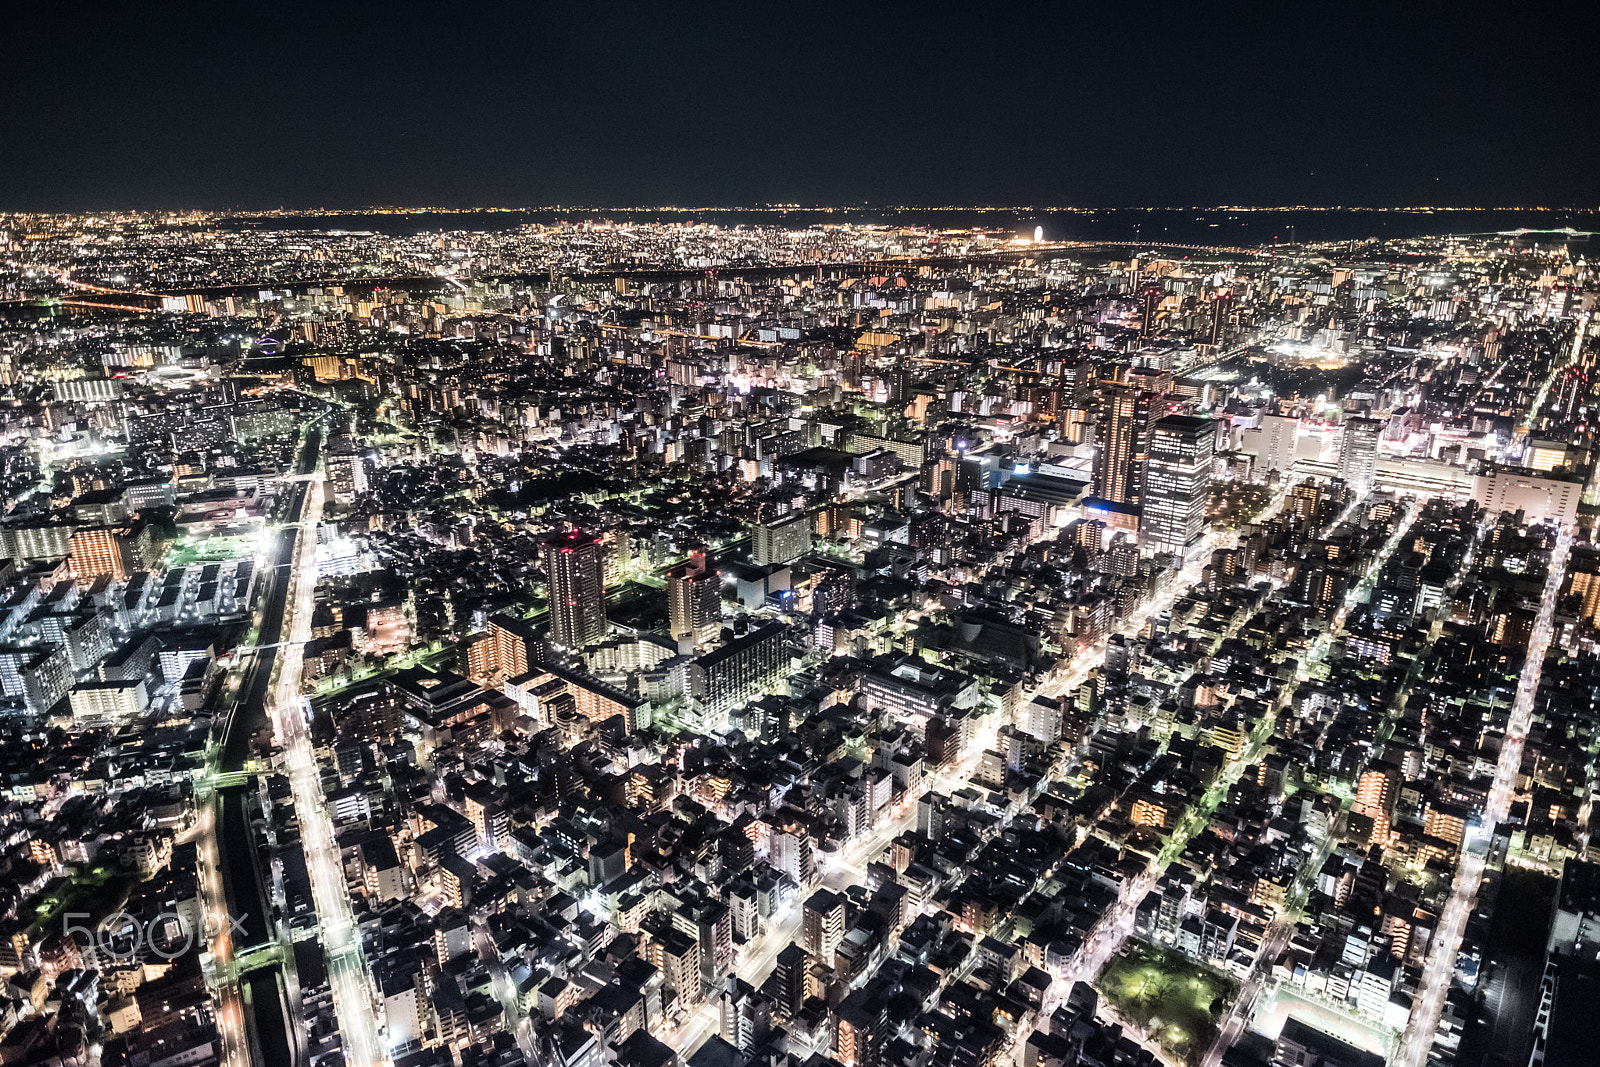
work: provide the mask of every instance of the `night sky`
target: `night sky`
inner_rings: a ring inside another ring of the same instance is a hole
[[[901,4],[393,3],[351,6],[256,3],[88,5],[13,1],[0,35],[0,210],[424,205],[870,203],[1089,205],[1325,204],[1600,205],[1600,87],[1586,5],[1340,4]]]

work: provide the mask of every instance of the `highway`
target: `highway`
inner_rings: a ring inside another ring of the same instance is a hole
[[[1427,959],[1413,1009],[1392,1067],[1421,1067],[1426,1062],[1454,974],[1457,955],[1481,882],[1487,849],[1482,841],[1473,847],[1470,843],[1463,850],[1449,897],[1433,938],[1433,951]],[[1543,666],[1552,631],[1552,620],[1572,542],[1572,533],[1563,529],[1553,552],[1541,603],[1483,817],[1482,833],[1487,836],[1507,815]]]
[[[288,1036],[291,1020],[287,1014],[272,1015],[282,1001],[264,997],[247,1007],[234,966],[236,951],[264,943],[270,935],[267,898],[256,854],[256,841],[245,813],[246,783],[210,789],[219,778],[237,779],[250,759],[258,733],[266,727],[265,698],[276,650],[268,648],[239,651],[228,687],[219,700],[219,713],[209,754],[212,783],[202,783],[200,819],[196,835],[200,888],[210,962],[207,979],[217,1003],[217,1020],[225,1067],[247,1067],[263,1044],[279,1049]],[[285,570],[294,550],[297,533],[292,529],[281,532],[272,542],[274,555],[258,555],[260,597],[254,617],[255,630],[280,626],[285,604]],[[293,485],[284,496],[286,513],[298,514],[305,486]],[[318,430],[311,429],[307,447],[313,449]],[[235,927],[244,943],[234,944]]]
[[[196,836],[198,868],[206,946],[213,961],[208,974],[208,983],[217,1002],[216,1020],[222,1046],[221,1060],[224,1067],[249,1067],[250,1057],[243,1008],[237,984],[229,973],[233,958],[232,929],[228,920],[229,908],[221,871],[216,828],[219,800],[214,793],[206,799],[200,810]]]
[[[321,938],[328,960],[329,979],[348,1062],[358,1067],[373,1067],[389,1062],[381,1037],[373,979],[362,953],[338,845],[323,794],[302,693],[303,645],[310,637],[317,574],[315,552],[325,493],[319,481],[304,484],[304,507],[298,517],[299,536],[288,580],[288,607],[278,640],[280,647],[271,685],[271,712],[300,828]],[[263,631],[263,639],[275,636],[269,631]]]

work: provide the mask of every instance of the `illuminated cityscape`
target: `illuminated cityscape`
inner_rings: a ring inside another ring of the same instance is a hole
[[[1561,1047],[1595,957],[1593,688],[1600,673],[1600,548],[1594,547],[1595,274],[1581,240],[1525,234],[1214,248],[1056,240],[1032,232],[836,223],[800,228],[603,220],[410,233],[252,230],[242,250],[225,217],[134,215],[3,219],[4,544],[7,803],[15,818],[4,964],[23,998],[2,1045],[90,1062],[715,1064],[822,1059],[851,1067],[956,1063],[1461,1063]]]
[[[161,12],[18,10],[0,87],[0,490],[0,1066],[58,1067],[1572,1067],[1600,1061],[1600,380],[1600,140],[1581,133],[1600,91],[1583,65],[1546,55],[1549,23],[1517,12],[1304,9],[1264,19],[1239,11],[600,5],[461,10],[194,6]]]

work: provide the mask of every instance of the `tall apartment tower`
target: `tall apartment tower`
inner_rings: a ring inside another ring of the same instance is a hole
[[[1340,476],[1358,497],[1367,495],[1374,487],[1378,441],[1384,425],[1378,420],[1351,416],[1345,422],[1342,436],[1340,458]]]
[[[576,530],[552,536],[543,544],[544,561],[549,580],[551,637],[554,643],[569,649],[581,649],[603,639],[606,632],[603,547],[599,537]]]
[[[1211,419],[1184,415],[1168,415],[1152,424],[1141,503],[1140,536],[1145,548],[1156,553],[1171,553],[1186,557],[1203,542],[1206,523],[1206,507],[1217,426]]]
[[[728,975],[722,996],[719,1000],[719,1035],[732,1046],[747,1055],[754,1053],[771,1032],[773,1007],[771,1002],[747,983],[733,975]]]
[[[1226,336],[1227,320],[1232,307],[1232,293],[1222,292],[1212,302],[1212,314],[1208,338],[1208,343],[1213,346],[1221,346]]]
[[[495,682],[525,674],[530,668],[530,659],[537,656],[537,637],[532,627],[522,619],[501,612],[488,618],[486,630],[467,645],[467,665],[469,678],[480,683],[487,681]]]
[[[1122,383],[1105,383],[1094,463],[1094,492],[1097,497],[1114,503],[1138,505],[1142,480],[1140,471],[1147,446],[1156,396]]]
[[[350,503],[359,495],[367,492],[369,486],[364,459],[351,445],[329,449],[325,457],[325,469],[327,482],[333,499],[340,503]]]
[[[845,932],[845,903],[843,898],[827,889],[818,889],[804,903],[802,917],[802,940],[807,953],[831,965],[835,951],[842,940]]]
[[[811,549],[811,521],[805,513],[799,513],[773,521],[755,525],[752,530],[752,561],[759,565],[780,565],[793,561]]]
[[[1372,842],[1383,842],[1391,830],[1393,812],[1402,780],[1398,768],[1389,763],[1378,763],[1367,770],[1359,777],[1357,791],[1352,810],[1373,819]]]
[[[1150,286],[1141,291],[1140,295],[1141,307],[1141,337],[1149,337],[1153,332],[1160,302],[1164,294],[1160,287]]]
[[[670,571],[667,576],[670,634],[674,640],[691,639],[696,647],[707,647],[716,643],[721,633],[721,575],[710,568],[704,551],[694,551],[690,562]]]

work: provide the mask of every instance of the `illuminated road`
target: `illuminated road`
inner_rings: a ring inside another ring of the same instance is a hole
[[[252,1057],[247,1009],[235,967],[234,918],[248,937],[266,920],[264,898],[244,882],[235,886],[236,898],[230,901],[222,865],[227,859],[235,872],[254,868],[254,846],[245,820],[243,837],[230,837],[226,856],[220,840],[225,797],[217,792],[225,786],[235,790],[231,797],[238,802],[237,789],[248,782],[256,727],[266,724],[263,709],[275,649],[236,648],[228,682],[218,705],[220,714],[207,751],[209,781],[201,784],[199,820],[194,830],[198,861],[198,877],[210,963],[206,967],[206,979],[216,1002],[223,1063],[230,1067],[247,1067]],[[252,632],[282,627],[284,569],[276,565],[288,555],[292,533],[275,535],[262,544],[254,562],[261,576],[251,627]],[[292,488],[283,502],[291,514],[299,511],[304,489]]]
[[[327,957],[334,1003],[348,1061],[356,1067],[374,1067],[389,1061],[380,1035],[373,981],[363,957],[338,846],[324,798],[301,694],[304,643],[310,639],[316,580],[316,533],[325,500],[322,485],[310,482],[300,518],[300,530],[280,654],[273,679],[271,704],[275,733],[284,750],[283,767],[288,776],[299,822],[320,933]]]
[[[1447,997],[1464,931],[1481,883],[1487,844],[1481,840],[1476,848],[1466,847],[1459,863],[1449,900],[1442,914],[1399,1052],[1393,1061],[1394,1067],[1421,1067],[1425,1063]],[[1572,542],[1571,534],[1563,530],[1555,546],[1537,620],[1508,724],[1482,823],[1482,835],[1492,834],[1494,826],[1507,817],[1515,778],[1520,767],[1524,743],[1552,629],[1552,619]]]
[[[974,737],[959,764],[930,775],[894,815],[858,839],[846,844],[838,857],[828,862],[823,869],[823,885],[836,890],[864,882],[866,864],[876,859],[892,840],[916,825],[916,799],[928,792],[951,792],[970,783],[983,753],[994,745],[1000,724],[998,715],[990,715],[988,724]],[[801,905],[808,890],[799,891],[795,906],[741,952],[732,973],[758,988],[773,971],[776,955],[800,933]],[[1147,620],[1166,611],[1197,584],[1213,550],[1233,544],[1237,536],[1233,532],[1212,531],[1195,557],[1170,580],[1164,593],[1145,603],[1116,629],[1126,635],[1137,634]],[[1133,912],[1155,879],[1147,872],[1100,925],[1085,946],[1087,954],[1071,973],[1092,976],[1132,929]],[[1107,640],[1103,637],[1084,647],[1062,671],[1022,698],[1024,703],[1039,695],[1057,697],[1083,683],[1089,673],[1104,663]],[[718,1012],[715,997],[702,1004],[683,1023],[657,1036],[687,1059],[718,1029]],[[1287,497],[1286,488],[1277,494],[1258,522],[1278,513]],[[1062,988],[1070,988],[1071,976]]]
[[[529,1018],[518,1011],[515,989],[495,946],[486,924],[479,920],[474,920],[472,934],[474,946],[490,973],[493,993],[500,1002],[506,1029],[514,1033],[520,1048],[530,1063],[538,1061]]]
[[[1319,846],[1301,865],[1284,906],[1273,919],[1230,1011],[1209,1051],[1202,1061],[1203,1067],[1218,1067],[1224,1054],[1243,1033],[1263,992],[1267,988],[1273,967],[1289,940],[1294,922],[1299,918],[1301,905],[1312,881],[1316,877],[1338,837],[1338,833],[1330,832]]]
[[[217,1002],[217,1023],[222,1045],[221,1061],[224,1067],[250,1067],[249,1045],[244,1022],[244,1009],[236,980],[230,974],[233,958],[232,929],[227,917],[229,911],[221,871],[216,832],[218,797],[213,793],[205,801],[196,830],[199,887],[201,895],[204,934],[210,934],[206,947],[213,961],[210,985]]]
[[[1330,853],[1338,835],[1330,834],[1297,872],[1290,900],[1269,928],[1261,949],[1215,1042],[1203,1061],[1203,1067],[1218,1067],[1221,1058],[1249,1023],[1263,992],[1270,992],[1275,986],[1270,977],[1272,967],[1288,940],[1291,926],[1298,918],[1310,885]],[[1478,541],[1475,537],[1461,566],[1448,583],[1444,600],[1446,613],[1463,577],[1471,571]],[[1391,718],[1402,716],[1411,676],[1409,672],[1390,709]],[[1437,626],[1431,628],[1424,651],[1415,660],[1412,671],[1427,658],[1438,632]],[[1392,539],[1387,551],[1392,551],[1396,539]],[[1380,741],[1389,735],[1386,729],[1380,736]]]
[[[1519,427],[1524,430],[1531,430],[1534,425],[1554,383],[1561,372],[1570,364],[1579,364],[1592,312],[1586,311],[1581,314],[1575,327],[1573,344],[1567,363],[1558,359],[1552,360],[1550,370],[1528,408],[1527,413]]]
[[[1117,902],[1108,910],[1060,977],[1065,989],[1075,981],[1092,981],[1109,960],[1120,951],[1132,933],[1138,906],[1193,835],[1206,825],[1214,809],[1249,764],[1259,756],[1265,731],[1269,728],[1276,705],[1256,723],[1244,748],[1227,764],[1218,779],[1172,833],[1156,861],[1122,887]],[[1409,531],[1421,509],[1411,507],[1367,566],[1362,580],[1352,589],[1309,655],[1304,666],[1313,670],[1327,654],[1333,634],[1343,627],[1349,613]],[[1256,962],[1269,968],[1277,952],[1267,953],[1270,944],[1265,944]],[[1259,982],[1253,991],[1247,987],[1240,998],[1253,1000],[1260,993]],[[1235,1037],[1249,1014],[1246,1009],[1235,1026]],[[1274,515],[1284,502],[1280,496],[1268,513]],[[1353,503],[1335,524],[1350,513]],[[1280,939],[1288,939],[1286,925]]]

